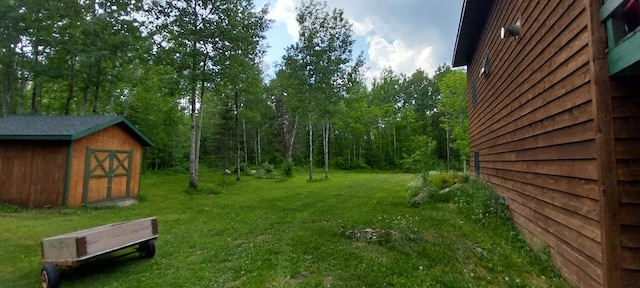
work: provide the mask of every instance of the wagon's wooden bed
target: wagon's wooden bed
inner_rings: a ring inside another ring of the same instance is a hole
[[[43,266],[41,273],[42,286],[48,288],[60,286],[60,279],[57,267],[66,268],[72,267],[101,255],[131,247],[136,247],[134,253],[139,252],[142,257],[151,259],[155,254],[155,240],[158,236],[157,217],[151,217],[129,221],[114,223],[42,239],[42,258],[41,262]]]

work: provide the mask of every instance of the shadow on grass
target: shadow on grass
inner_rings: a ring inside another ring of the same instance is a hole
[[[98,277],[101,278],[107,278],[129,268],[130,267],[144,263],[144,262],[153,261],[153,258],[151,259],[142,258],[139,253],[135,252],[132,247],[123,250],[103,255],[79,264],[71,268],[63,269],[60,272],[61,280],[63,284],[77,284],[90,282],[92,278]]]

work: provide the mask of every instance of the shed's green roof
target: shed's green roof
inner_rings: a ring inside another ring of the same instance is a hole
[[[136,126],[123,116],[114,116],[9,116],[4,118],[0,118],[0,140],[75,140],[114,125],[119,124],[126,129],[144,146],[153,146],[154,144],[149,137],[139,130]]]
[[[463,4],[461,15],[452,62],[452,66],[455,67],[464,66],[470,64],[471,60],[483,33],[484,28],[495,0],[465,0]],[[498,31],[496,31],[497,36]]]

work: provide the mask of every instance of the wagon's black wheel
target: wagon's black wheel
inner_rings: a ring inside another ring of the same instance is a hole
[[[58,270],[55,264],[45,264],[42,269],[41,272],[41,277],[42,287],[45,288],[59,288],[60,286],[60,280]]]
[[[155,253],[155,244],[154,240],[150,240],[139,244],[138,250],[143,258],[150,258],[154,257]]]

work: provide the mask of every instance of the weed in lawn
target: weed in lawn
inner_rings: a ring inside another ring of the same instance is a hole
[[[25,208],[17,205],[5,204],[1,204],[0,202],[0,213],[18,213],[27,211],[28,209]]]
[[[196,194],[205,195],[216,195],[221,193],[223,189],[220,187],[216,185],[209,183],[199,183],[199,187],[195,189],[193,188],[187,188],[183,191],[188,194],[189,194],[198,195]]]

